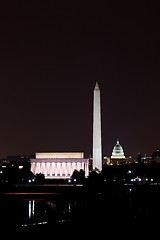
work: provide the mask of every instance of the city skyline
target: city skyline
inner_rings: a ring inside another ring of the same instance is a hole
[[[1,8],[1,27],[0,39],[1,43],[0,70],[0,110],[1,114],[0,123],[0,159],[9,155],[26,155],[41,151],[83,151],[88,158],[92,152],[92,114],[93,108],[92,103],[94,86],[97,81],[101,89],[102,117],[102,132],[103,156],[111,156],[116,139],[120,139],[126,156],[136,157],[138,153],[150,155],[160,146],[159,137],[160,132],[159,123],[160,119],[159,106],[159,80],[160,76],[159,65],[159,43],[160,37],[158,32],[160,20],[157,5],[148,1],[137,3],[116,3],[108,2],[107,7],[99,4],[95,5],[72,3],[65,3],[61,6],[57,3],[39,1],[39,3],[14,3],[8,4],[4,2]]]

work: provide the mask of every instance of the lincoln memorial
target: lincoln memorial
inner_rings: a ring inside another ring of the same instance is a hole
[[[53,153],[48,152],[44,153],[36,153],[35,155],[35,159],[31,159],[31,170],[34,174],[38,174],[40,173],[44,174],[45,178],[51,179],[56,178],[54,179],[63,178],[69,178],[71,177],[74,170],[78,170],[79,171],[81,169],[85,171],[85,176],[86,178],[89,174],[89,159],[85,159],[84,157],[84,153],[82,152],[55,152]]]

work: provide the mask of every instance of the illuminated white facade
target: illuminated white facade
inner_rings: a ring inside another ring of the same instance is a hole
[[[117,140],[117,142],[113,149],[113,150],[112,154],[111,159],[125,159],[125,157],[123,149],[119,142],[119,140]]]
[[[40,173],[44,174],[45,178],[51,179],[56,178],[56,179],[61,178],[70,178],[72,175],[74,170],[78,170],[79,171],[81,169],[85,171],[85,177],[88,177],[89,173],[89,159],[87,159],[83,158],[84,154],[85,153],[36,153],[36,157],[35,159],[31,159],[31,170],[35,175]]]
[[[102,169],[102,151],[101,134],[101,112],[100,95],[100,90],[98,84],[97,82],[94,91],[93,108],[93,169],[98,169],[100,172]]]
[[[49,152],[45,153],[41,152],[43,153],[39,152],[41,153],[36,153],[36,159],[37,159],[41,158],[39,159],[45,158],[49,159],[50,158],[84,158],[84,153],[82,152]]]

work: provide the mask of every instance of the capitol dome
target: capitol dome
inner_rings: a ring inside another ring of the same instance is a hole
[[[123,149],[119,142],[119,140],[117,140],[117,142],[113,149],[111,159],[125,159],[125,157]]]

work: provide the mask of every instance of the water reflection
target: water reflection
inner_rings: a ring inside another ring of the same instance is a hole
[[[61,197],[43,198],[40,199],[36,198],[29,199],[25,198],[12,198],[0,199],[0,218],[4,225],[8,226],[9,225],[16,227],[18,229],[26,229],[30,227],[45,225],[51,227],[57,224],[75,224],[85,226],[90,223],[97,225],[98,224],[105,227],[107,225],[115,225],[112,223],[123,223],[132,225],[134,223],[149,222],[147,221],[153,222],[160,214],[160,192],[152,193],[152,194],[147,191],[139,192],[129,187],[126,192],[117,191],[116,193],[104,194],[86,195],[76,198],[73,195],[71,198],[62,196]]]
[[[34,212],[35,204],[35,200],[29,200],[29,219],[34,219]]]
[[[75,208],[77,208],[76,201],[70,200],[59,199],[57,200],[36,199],[19,199],[21,200],[14,201],[14,206],[18,204],[21,208],[20,212],[22,213],[20,215],[19,213],[19,209],[17,209],[15,222],[20,225],[23,226],[33,225],[40,224],[47,224],[65,222],[70,222],[74,220],[74,213],[76,213]],[[20,216],[24,216],[23,218]]]

